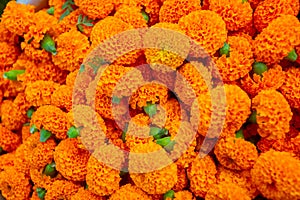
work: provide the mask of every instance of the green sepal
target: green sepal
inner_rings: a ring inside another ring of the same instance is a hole
[[[47,191],[43,188],[37,188],[36,191],[38,198],[42,200],[44,199],[46,192]]]
[[[149,115],[150,119],[151,118],[157,113],[157,105],[155,104],[147,103],[147,106],[144,106],[144,110],[147,115]]]
[[[262,76],[262,74],[268,70],[268,69],[267,65],[261,62],[255,62],[253,65],[253,72],[258,75]]]
[[[298,58],[298,56],[294,48],[293,50],[289,52],[287,56],[284,58],[292,62],[295,62]]]
[[[25,73],[25,70],[11,70],[7,72],[6,71],[3,75],[3,78],[8,79],[13,81],[17,81],[17,76]]]
[[[46,166],[44,169],[43,174],[47,176],[50,176],[52,178],[56,177],[58,173],[57,169],[56,171],[56,166],[55,162],[53,162],[47,165]]]
[[[148,23],[150,19],[149,15],[144,11],[141,12],[141,13],[143,17],[146,21]]]
[[[256,115],[257,117],[257,112],[255,109],[251,114],[249,118],[248,117],[248,122],[253,123],[251,124],[256,124],[257,122]]]
[[[51,7],[47,10],[47,13],[50,15],[54,15],[55,9],[53,6]]]
[[[72,128],[71,126],[67,132],[68,138],[77,138],[80,134],[80,132],[81,128],[77,128],[74,126],[72,126]]]
[[[41,48],[48,52],[52,53],[52,55],[57,55],[57,51],[55,45],[55,43],[51,36],[47,34],[46,33],[42,41],[41,42]]]
[[[51,132],[44,129],[41,129],[40,132],[40,142],[46,142],[52,135],[52,133]]]
[[[33,134],[37,132],[38,132],[38,131],[37,127],[33,124],[30,128],[30,130],[29,130],[31,134]]]
[[[238,138],[244,139],[244,136],[243,131],[241,128],[238,132],[237,130],[235,137]]]
[[[174,199],[175,195],[175,192],[172,190],[170,190],[163,195],[163,199],[165,200],[169,198]]]
[[[28,118],[31,119],[33,114],[35,111],[33,108],[30,108],[29,111],[28,109],[26,113]]]
[[[224,55],[225,53],[226,57],[229,57],[230,53],[230,46],[226,41],[223,46],[219,51],[221,55]]]

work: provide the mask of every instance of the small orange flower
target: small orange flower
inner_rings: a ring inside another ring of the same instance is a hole
[[[7,152],[12,152],[16,150],[17,148],[21,143],[21,137],[19,135],[12,132],[6,128],[1,124],[0,125],[0,145],[1,149]]]
[[[127,184],[123,186],[113,194],[110,196],[109,200],[116,200],[123,199],[132,200],[139,199],[149,200],[153,199],[149,197],[146,193],[136,186],[129,184]]]
[[[48,186],[47,191],[45,196],[45,200],[56,200],[61,198],[66,199],[71,199],[72,196],[77,193],[80,188],[80,186],[70,181],[64,180],[57,180],[53,182],[53,183],[49,188]]]

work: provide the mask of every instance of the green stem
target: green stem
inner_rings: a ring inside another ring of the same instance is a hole
[[[219,51],[221,55],[224,55],[225,53],[226,57],[229,57],[230,53],[230,46],[226,41],[223,46],[220,50],[221,51]]]
[[[52,135],[52,133],[51,132],[46,130],[42,128],[40,131],[40,142],[46,142]]]
[[[57,50],[56,49],[54,40],[52,39],[50,35],[46,34],[41,42],[41,48],[47,51],[48,52],[52,53],[52,55],[56,55],[57,54]]]
[[[293,50],[289,52],[287,56],[284,58],[292,62],[295,62],[298,58],[298,56],[294,48]]]
[[[14,81],[17,81],[17,76],[25,73],[25,70],[11,70],[7,72],[6,71],[3,75],[3,79],[4,78]]]
[[[266,64],[259,62],[255,62],[253,65],[253,69],[254,73],[258,74],[258,75],[262,76],[262,74],[268,70],[268,68]]]
[[[37,195],[39,198],[39,199],[43,200],[45,196],[46,192],[47,191],[43,188],[37,188],[36,191]]]
[[[53,162],[49,164],[45,167],[43,174],[47,175],[45,176],[50,176],[52,178],[56,177],[58,173],[56,169],[56,165],[55,162]]]

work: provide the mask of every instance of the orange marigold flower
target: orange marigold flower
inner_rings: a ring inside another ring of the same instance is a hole
[[[289,131],[290,127],[289,122],[291,121],[293,113],[292,114],[290,106],[287,101],[282,94],[274,90],[264,90],[252,99],[252,109],[257,111],[256,119],[258,126],[258,132],[261,137],[267,137],[270,139],[277,139],[284,138],[286,133]]]
[[[297,16],[298,13],[300,8],[299,5],[299,1],[297,0],[267,0],[260,2],[256,8],[253,15],[255,28],[260,32],[269,25],[269,23],[281,15],[292,15]]]
[[[76,6],[78,6],[80,10],[90,18],[93,19],[101,19],[105,18],[112,12],[114,8],[114,4],[112,1],[108,0],[99,1],[95,0],[89,1],[91,0],[74,0]]]
[[[12,130],[19,130],[26,121],[27,120],[27,116],[21,111],[19,110],[20,108],[13,102],[9,100],[4,100],[1,105],[1,117],[2,125],[4,125],[7,129]]]
[[[15,33],[11,32],[7,29],[5,24],[2,22],[0,22],[0,42],[6,42],[12,45],[16,44],[17,43],[19,39],[17,35]]]
[[[182,0],[165,0],[162,5],[159,14],[159,18],[160,22],[164,22],[177,23],[181,17],[185,16],[192,12],[197,10],[201,10],[201,6],[199,2],[200,1],[194,0],[190,1]]]
[[[229,57],[226,56],[226,54],[221,55],[216,61],[216,65],[218,69],[223,81],[227,82],[228,81],[234,81],[239,79],[243,77],[248,73],[251,71],[253,62],[254,62],[251,44],[246,38],[238,36],[229,36],[227,40],[227,42],[229,45],[230,52],[229,53]]]
[[[251,178],[251,175],[250,170],[239,171],[231,170],[225,168],[221,166],[218,167],[217,179],[217,183],[226,182],[232,184],[232,183],[246,190],[248,195],[253,199],[254,198],[255,198],[258,193],[258,191],[255,186]]]
[[[140,28],[147,27],[147,22],[144,18],[142,14],[142,10],[140,8],[136,7],[132,7],[125,5],[123,5],[118,9],[114,15],[114,17],[118,18],[129,24],[130,24],[135,28]]]
[[[27,199],[30,197],[31,189],[30,179],[23,174],[24,173],[18,172],[15,168],[11,167],[9,167],[4,169],[4,171],[0,172],[0,189],[3,197],[8,200],[22,200]]]
[[[52,81],[44,81],[40,80],[28,84],[25,90],[25,93],[27,101],[33,106],[37,106],[50,105],[51,103],[51,97],[54,92],[59,86],[60,85]]]
[[[30,126],[29,125],[27,126],[23,125],[21,132],[22,143],[24,143],[29,136],[31,135],[30,130]]]
[[[89,51],[90,46],[88,38],[77,30],[71,30],[68,32],[66,32],[58,36],[55,41],[56,41],[57,49],[57,55],[52,55],[52,59],[53,63],[61,69],[64,70],[73,71],[79,68],[80,65]],[[68,41],[72,40],[73,42],[71,43]]]
[[[58,172],[60,172],[63,176],[69,180],[74,181],[84,181],[87,171],[87,163],[90,156],[90,152],[86,150],[82,149],[78,147],[78,140],[74,138],[71,138],[61,141],[55,149],[54,156],[54,160],[56,164],[56,168]]]
[[[33,5],[27,4],[22,4],[18,3],[15,1],[10,1],[6,6],[6,7],[3,14],[2,13],[1,21],[4,25],[10,32],[15,33],[20,36],[21,36],[28,31],[33,21],[33,16],[35,11],[35,7]]]
[[[202,158],[199,156],[193,161],[191,165],[188,169],[187,171],[189,180],[190,180],[190,189],[193,193],[196,196],[204,198],[206,194],[212,185],[216,183],[216,178],[215,176],[217,172],[216,166],[213,160],[209,155],[206,156]]]
[[[106,198],[101,196],[99,196],[91,192],[90,191],[83,188],[80,188],[77,193],[72,196],[70,200],[82,200],[82,198],[83,198],[91,200],[106,200]]]
[[[185,31],[187,35],[202,47],[205,51],[211,55],[213,55],[216,51],[222,47],[227,38],[227,32],[226,25],[222,18],[216,13],[212,11],[204,10],[199,11],[195,11],[181,18],[178,23],[181,29]]]
[[[21,137],[19,135],[12,132],[6,128],[2,125],[0,123],[0,145],[1,149],[7,152],[12,152],[16,150],[17,148],[21,143]]]
[[[187,190],[182,190],[184,191],[179,191],[174,194],[174,200],[194,200],[196,199],[191,192]]]
[[[48,131],[49,131],[53,134],[54,134],[57,139],[66,139],[67,137],[67,132],[70,127],[70,122],[69,122],[67,114],[57,107],[52,105],[45,105],[47,106],[42,106],[37,109],[32,116],[31,122],[31,126],[35,125],[37,129],[39,129],[43,128]]]
[[[70,181],[64,180],[55,180],[51,186],[52,187],[48,187],[47,190],[45,197],[45,200],[56,200],[61,198],[66,199],[71,199],[72,196],[77,193],[80,188],[80,186]]]
[[[149,197],[146,193],[136,186],[129,184],[127,184],[123,186],[113,194],[109,197],[109,200],[118,200],[123,199],[130,200],[141,199],[149,200],[153,199]]]
[[[229,169],[238,170],[246,170],[251,169],[258,157],[258,153],[256,148],[255,145],[243,139],[237,138],[232,138],[234,137],[230,138],[222,139],[216,144],[214,151],[215,154],[220,164]]]
[[[210,4],[209,9],[215,12],[221,16],[225,22],[226,26],[229,31],[235,31],[242,28],[246,27],[252,20],[252,13],[253,11],[251,7],[249,2],[245,2],[238,0],[210,0]]]
[[[48,3],[50,7],[54,7],[54,15],[58,20],[63,13],[64,13],[64,9],[62,9],[62,7],[65,2],[65,0],[49,0]]]
[[[186,170],[185,168],[182,168],[178,166],[177,169],[178,167],[177,176],[177,181],[175,185],[173,186],[172,190],[176,192],[178,192],[188,187],[188,179],[187,175]]]
[[[296,86],[300,83],[300,68],[290,67],[286,72],[284,81],[282,85],[279,89],[280,91],[287,100],[291,107],[296,108],[300,108],[300,88]]]
[[[254,41],[254,54],[257,62],[263,62],[267,64],[273,64],[277,63],[285,57],[287,56],[290,51],[300,44],[300,23],[296,16],[288,15],[282,15],[275,19],[256,37]],[[280,42],[278,42],[278,38],[280,38]]]
[[[13,167],[14,165],[15,156],[15,152],[11,152],[13,153],[7,153],[0,156],[0,174],[5,168],[9,167]]]
[[[251,98],[252,98],[257,95],[260,91],[268,89],[275,89],[275,90],[281,87],[285,79],[285,72],[283,71],[281,66],[277,64],[273,65],[269,65],[268,68],[269,68],[266,72],[262,73],[262,76],[261,76],[257,74],[253,74],[251,77],[251,73],[250,73],[245,76],[240,80],[241,86],[248,94]]]
[[[54,150],[56,146],[56,141],[55,143],[54,139],[48,139],[46,142],[42,143],[38,143],[34,148],[30,154],[29,157],[30,166],[33,168],[42,168],[44,167],[53,160]]]
[[[233,183],[223,182],[222,182],[212,186],[207,193],[205,197],[205,200],[251,200],[246,191],[246,190],[237,185]]]
[[[72,109],[73,103],[72,105],[73,92],[73,88],[69,86],[65,85],[61,85],[54,91],[51,97],[51,104],[67,111],[69,111]]]
[[[168,92],[168,88],[165,87],[165,86],[155,82],[151,82],[143,85],[137,89],[131,97],[129,102],[130,106],[134,109],[139,108],[141,108],[147,105],[147,102],[149,102],[153,104],[159,103],[161,104],[165,104],[167,101],[169,95]]]
[[[173,188],[177,181],[177,165],[171,161],[167,154],[161,146],[153,142],[148,142],[150,143],[136,145],[132,150],[129,156],[129,168],[130,176],[136,186],[137,186],[149,194],[163,194]]]
[[[252,179],[254,183],[263,196],[267,198],[276,200],[283,199],[291,200],[300,198],[300,186],[299,175],[300,161],[294,157],[290,153],[284,152],[279,152],[271,150],[267,152],[260,155],[251,172]]]
[[[87,171],[86,182],[90,191],[100,196],[110,195],[119,189],[119,184],[121,180],[119,173],[122,166],[124,162],[124,157],[123,153],[119,151],[114,145],[103,145],[98,147],[90,157],[87,166]],[[108,157],[104,154],[109,154],[110,156]],[[104,180],[103,177],[107,177]]]
[[[31,104],[27,101],[25,93],[21,92],[22,93],[18,93],[18,94],[14,100],[13,103],[19,108],[19,112],[20,112],[25,115],[30,107],[31,107]]]
[[[74,87],[75,83],[79,70],[76,70],[71,72],[67,75],[66,80],[66,85],[72,87]]]
[[[20,52],[17,46],[12,45],[6,42],[0,42],[1,47],[0,56],[0,69],[3,71],[6,66],[9,66],[15,63],[20,53]]]

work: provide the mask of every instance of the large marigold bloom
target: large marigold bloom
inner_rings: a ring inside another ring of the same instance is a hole
[[[86,150],[82,149],[78,147],[78,140],[73,138],[62,140],[59,144],[55,149],[54,156],[54,160],[56,164],[56,168],[63,176],[69,180],[74,181],[84,181],[87,171],[87,163],[90,156],[90,152]]]
[[[274,89],[276,90],[281,87],[285,80],[286,76],[285,77],[285,72],[283,71],[281,66],[277,64],[269,66],[268,65],[269,69],[266,72],[262,73],[262,76],[259,75],[254,73],[251,77],[251,74],[249,73],[243,77],[240,81],[241,88],[243,88],[251,98],[252,98],[257,95],[260,91],[270,89]]]
[[[80,188],[77,193],[72,196],[70,200],[82,200],[82,198],[84,198],[90,200],[106,200],[106,198],[101,196],[99,196],[91,192],[90,191],[83,188]]]
[[[0,54],[0,69],[3,70],[4,70],[6,66],[9,66],[15,63],[20,53],[20,52],[17,46],[12,45],[6,42],[0,42],[1,47]]]
[[[45,197],[45,200],[49,200],[66,199],[71,199],[72,196],[77,193],[80,188],[80,185],[78,185],[70,181],[64,180],[55,180],[51,186],[52,187],[48,187],[47,190]]]
[[[75,0],[75,5],[79,7],[80,10],[90,18],[93,19],[101,19],[105,18],[112,12],[114,8],[114,4],[112,1],[108,0],[99,1],[95,0]]]
[[[35,125],[39,130],[43,128],[48,131],[55,135],[57,139],[66,139],[67,137],[67,132],[70,127],[70,122],[69,122],[67,114],[57,107],[52,105],[45,105],[47,106],[42,106],[37,109],[32,116],[31,123],[31,125]]]
[[[58,36],[55,41],[56,41],[57,49],[57,55],[52,55],[52,59],[53,63],[61,69],[64,70],[73,71],[79,68],[85,57],[89,51],[90,45],[88,38],[84,35],[78,31],[74,29],[64,33]],[[71,40],[72,42],[69,41]]]
[[[3,197],[8,200],[22,200],[27,199],[30,197],[31,189],[30,179],[23,174],[24,173],[18,172],[15,168],[11,167],[7,167],[4,171],[0,172],[0,189]]]
[[[261,2],[260,2],[254,12],[254,24],[256,29],[260,32],[265,28],[269,25],[268,24],[281,15],[292,15],[297,16],[297,15],[299,11],[299,1],[297,0],[265,0]]]
[[[230,81],[234,81],[239,79],[243,77],[248,73],[251,71],[253,62],[254,62],[251,44],[246,38],[238,36],[229,36],[227,40],[228,43],[230,47],[230,52],[228,57],[227,58],[225,54],[220,57],[216,60],[216,65],[218,69],[223,81],[227,82]]]
[[[73,103],[72,105],[73,92],[73,88],[69,86],[65,85],[60,85],[53,93],[51,97],[51,104],[67,111],[69,111],[72,109]]]
[[[109,200],[120,200],[124,199],[129,200],[143,199],[147,200],[151,200],[152,198],[149,197],[146,193],[136,186],[129,184],[127,184],[123,186],[113,194],[110,196]]]
[[[257,159],[258,155],[258,153],[256,147],[251,143],[243,139],[237,138],[225,138],[227,139],[222,139],[217,143],[215,147],[214,152],[220,164],[227,168],[235,170],[246,170],[251,169]]]
[[[300,161],[294,157],[290,153],[284,152],[279,152],[271,150],[267,152],[260,155],[251,172],[252,179],[258,189],[262,194],[266,198],[275,200],[284,199],[289,200],[296,199],[300,199],[300,179],[299,181],[300,173],[299,169],[300,167]]]
[[[14,165],[15,156],[15,152],[11,152],[13,153],[8,153],[1,155],[0,156],[0,174],[5,168],[9,167],[13,167]]]
[[[287,100],[292,108],[300,108],[300,88],[296,86],[299,84],[300,84],[300,70],[299,68],[291,67],[286,72],[284,81],[282,85],[279,89],[280,91]]]
[[[6,128],[1,124],[0,125],[0,145],[1,149],[7,152],[12,152],[17,149],[17,148],[21,143],[21,139],[20,135],[16,134],[12,132]]]
[[[185,31],[187,35],[202,47],[205,51],[211,55],[213,55],[216,51],[222,47],[227,38],[227,32],[226,25],[222,18],[216,13],[212,11],[204,10],[199,11],[195,11],[181,18],[178,23],[181,29]]]
[[[2,22],[0,22],[0,42],[6,42],[12,45],[16,44],[19,40],[19,38],[16,34],[12,32],[7,29],[5,24]]]
[[[209,157],[208,155],[203,158],[197,157],[192,163],[187,172],[188,173],[188,177],[190,181],[190,189],[193,193],[196,196],[204,198],[206,194],[212,185],[216,183],[216,178],[215,176],[217,172],[216,166],[213,160],[210,156]]]
[[[25,90],[25,93],[27,101],[33,106],[37,106],[35,107],[46,105],[50,105],[51,103],[51,97],[54,92],[59,86],[60,85],[52,81],[45,81],[39,80],[41,81],[36,81],[28,84]]]
[[[132,7],[125,5],[123,5],[118,9],[114,15],[114,17],[118,18],[129,24],[130,24],[135,28],[140,28],[147,27],[147,22],[143,16],[142,14],[142,10],[140,8],[136,7]]]
[[[201,10],[201,6],[199,2],[200,1],[194,0],[190,1],[182,0],[165,0],[162,5],[159,14],[159,18],[160,22],[166,22],[173,23],[177,23],[181,17],[185,16],[192,12],[197,10]]]
[[[267,137],[270,139],[279,139],[285,137],[285,133],[289,132],[290,127],[289,122],[291,121],[293,113],[292,112],[290,106],[287,101],[282,94],[274,90],[264,90],[252,99],[252,109],[257,111],[256,119],[258,126],[258,132],[261,137]]]
[[[258,191],[255,186],[251,178],[251,175],[250,170],[238,171],[234,170],[230,170],[221,166],[219,167],[218,168],[217,179],[217,183],[226,182],[232,184],[232,183],[246,190],[248,195],[253,199],[254,198],[255,198],[258,193]]]
[[[117,147],[113,145],[103,145],[98,147],[90,157],[87,166],[87,171],[86,182],[90,191],[100,196],[110,195],[114,193],[115,191],[119,190],[119,184],[121,180],[120,174],[120,170],[123,164],[124,160],[124,156],[122,152],[118,151]],[[112,155],[108,158],[106,154]]]
[[[212,186],[205,196],[205,200],[251,200],[251,199],[248,195],[245,189],[242,188],[233,183],[223,182],[222,182]]]
[[[267,64],[273,64],[277,63],[285,57],[287,56],[290,51],[300,44],[300,23],[296,16],[289,15],[282,15],[275,19],[256,37],[254,41],[254,54],[257,62],[263,62]],[[278,41],[280,37],[280,42]]]
[[[12,130],[19,130],[26,121],[27,119],[26,115],[25,115],[15,103],[9,100],[4,100],[1,105],[1,117],[2,125],[4,125],[7,129]]]
[[[229,31],[235,31],[242,28],[246,27],[252,20],[252,13],[253,11],[251,7],[249,2],[245,2],[238,0],[210,0],[210,4],[209,9],[215,12],[221,16],[225,22],[226,26]]]
[[[3,14],[2,13],[1,21],[4,25],[10,32],[15,33],[21,36],[28,31],[32,23],[33,17],[35,11],[35,7],[29,4],[27,5],[18,3],[15,1],[10,1],[6,6],[6,7]]]

